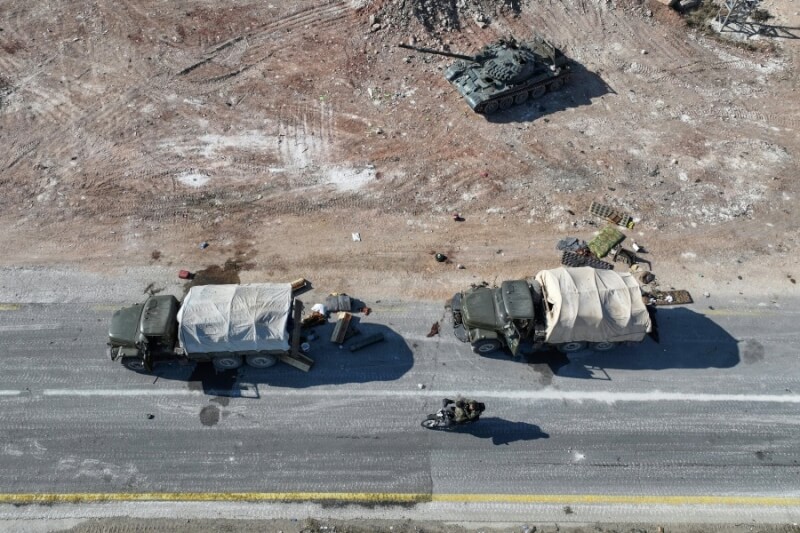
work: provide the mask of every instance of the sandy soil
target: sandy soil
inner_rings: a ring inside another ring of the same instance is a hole
[[[85,3],[4,1],[0,43],[0,186],[2,265],[61,264],[114,274],[121,265],[161,264],[197,269],[234,259],[247,266],[246,280],[281,280],[304,276],[332,290],[438,298],[469,281],[525,275],[560,263],[554,244],[565,235],[589,239],[604,224],[587,213],[593,199],[633,214],[639,222],[627,236],[649,248],[656,273],[670,286],[685,280],[681,269],[701,270],[717,283],[733,280],[739,272],[756,273],[774,290],[794,289],[792,261],[800,236],[797,223],[798,77],[798,7],[792,0],[764,1],[782,37],[755,36],[740,44],[725,43],[688,27],[678,14],[658,2],[470,0],[438,3],[426,0],[296,2],[101,0]],[[469,53],[503,34],[526,37],[533,27],[576,60],[574,80],[565,89],[487,119],[470,111],[441,74],[452,60],[396,48],[403,41]],[[445,252],[451,262],[435,263],[432,252]],[[453,222],[454,211],[466,220]]]
[[[800,530],[797,525],[774,525],[758,526],[751,524],[709,524],[660,526],[655,524],[597,524],[587,525],[537,524],[488,526],[479,524],[467,525],[414,521],[365,520],[361,521],[326,520],[215,520],[178,520],[105,519],[83,521],[79,524],[58,530],[73,533],[97,533],[112,530],[119,533],[146,531],[153,532],[193,533],[199,531],[225,532],[232,531],[244,532],[327,533],[462,533],[477,531],[489,533],[699,533],[796,533]]]

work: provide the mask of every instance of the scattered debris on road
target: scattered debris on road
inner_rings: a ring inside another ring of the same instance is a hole
[[[379,332],[367,336],[362,339],[351,344],[349,348],[350,352],[354,352],[361,349],[384,340],[384,334]]]
[[[694,302],[689,292],[685,290],[668,290],[664,291],[656,289],[642,294],[647,304],[659,306],[668,305],[675,305],[690,304]]]
[[[629,229],[633,229],[635,223],[632,217],[611,207],[593,201],[590,207],[590,213],[594,215],[609,221],[615,224]]]

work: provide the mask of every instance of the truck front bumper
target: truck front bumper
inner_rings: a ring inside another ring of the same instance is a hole
[[[461,341],[466,343],[469,342],[468,334],[462,322],[462,293],[456,293],[452,298],[450,302],[450,308],[455,337]]]

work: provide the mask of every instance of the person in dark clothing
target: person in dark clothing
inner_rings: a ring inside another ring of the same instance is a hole
[[[461,424],[478,420],[485,407],[483,403],[468,399],[460,398],[454,401],[445,397],[442,401],[442,408],[450,412],[452,421],[457,424]]]

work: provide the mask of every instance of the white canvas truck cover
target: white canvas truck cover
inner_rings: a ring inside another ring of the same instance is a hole
[[[261,351],[289,351],[289,338],[287,324],[292,302],[292,289],[289,283],[238,284],[193,286],[184,299],[177,316],[179,324],[179,343],[188,354],[197,353]]]
[[[641,341],[651,329],[651,321],[643,301],[639,284],[630,273],[619,273],[614,271],[584,267],[580,268],[560,268],[541,271],[534,277],[542,285],[547,315],[546,342],[556,344],[574,341],[601,342]]]

